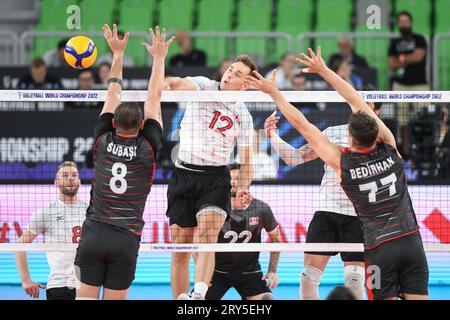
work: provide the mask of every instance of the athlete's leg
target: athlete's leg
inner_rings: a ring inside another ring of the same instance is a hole
[[[300,295],[302,300],[319,300],[319,293],[318,289],[320,282],[321,277],[324,270],[330,258],[330,256],[305,253],[304,258],[304,269],[301,274],[300,285]]]
[[[188,292],[190,287],[189,268],[190,252],[172,252],[171,271],[171,285],[173,297],[176,300],[180,294]],[[171,224],[171,243],[192,243],[194,235],[194,228],[183,228],[175,224]]]
[[[100,287],[96,286],[92,286],[82,283],[78,283],[78,287],[76,291],[76,300],[97,300],[99,299]]]
[[[405,300],[428,300],[428,295],[409,294],[404,293],[403,295]]]
[[[123,290],[113,290],[105,288],[104,287],[102,300],[125,300],[129,289]]]
[[[344,266],[345,284],[353,293],[357,300],[365,300],[364,290],[365,291],[364,285],[365,281],[365,263],[357,261],[345,261]]]
[[[197,243],[217,243],[218,236],[226,218],[226,212],[217,207],[208,207],[199,211],[197,215],[197,224],[198,222],[197,233],[195,239]],[[195,284],[194,291],[198,293],[203,297],[205,296],[209,284],[214,271],[215,261],[215,252],[198,252],[195,270]]]
[[[273,295],[272,293],[266,293],[268,292],[260,294],[259,295],[251,296],[244,298],[247,300],[274,300]]]

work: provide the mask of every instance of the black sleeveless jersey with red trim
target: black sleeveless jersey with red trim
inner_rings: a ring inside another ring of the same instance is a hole
[[[143,131],[135,138],[124,138],[118,135],[112,127],[107,128],[112,119],[112,114],[99,118],[96,128],[97,137],[93,152],[94,156],[94,169],[92,183],[90,204],[87,210],[87,219],[105,223],[129,230],[137,235],[141,235],[144,224],[142,217],[147,197],[151,189],[156,164],[155,155],[158,141],[162,133],[160,125],[155,120],[147,120]],[[151,138],[146,137],[150,134]]]
[[[404,168],[404,162],[393,147],[384,143],[378,143],[375,148],[357,152],[351,152],[347,147],[341,158],[341,186],[354,206],[364,232],[364,244],[366,249],[372,249],[383,243],[418,231],[419,228],[407,187]]]

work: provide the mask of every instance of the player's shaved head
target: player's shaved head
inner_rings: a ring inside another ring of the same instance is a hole
[[[114,118],[115,126],[120,132],[128,134],[132,134],[139,130],[142,124],[143,119],[143,115],[141,110],[139,106],[135,103],[121,103],[116,109],[114,113]]]
[[[363,149],[372,147],[375,143],[378,136],[379,128],[377,123],[375,119],[366,113],[362,111],[358,111],[350,116],[348,124],[349,124],[349,133],[350,137],[353,141],[353,146],[357,149]]]

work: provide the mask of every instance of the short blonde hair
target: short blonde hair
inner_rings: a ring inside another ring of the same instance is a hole
[[[76,163],[72,161],[65,161],[59,165],[56,171],[56,177],[58,173],[62,168],[67,167],[73,167],[78,170],[78,167]]]

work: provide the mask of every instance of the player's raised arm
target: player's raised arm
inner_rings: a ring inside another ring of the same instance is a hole
[[[284,160],[287,165],[292,166],[303,164],[318,158],[318,156],[309,144],[305,144],[305,145],[298,149],[294,148],[285,141],[276,133],[277,125],[279,118],[275,115],[276,111],[269,116],[266,120],[264,125],[267,138],[270,140],[273,147],[280,157]]]
[[[246,82],[250,85],[270,95],[283,114],[295,129],[302,135],[303,135],[313,149],[322,160],[336,170],[340,170],[340,159],[342,152],[341,147],[334,144],[316,127],[308,121],[301,112],[286,100],[276,86],[275,75],[275,70],[273,70],[272,75],[269,79],[266,79],[256,71],[254,72],[258,79],[250,76],[247,77]]]
[[[345,99],[352,109],[354,113],[362,111],[368,114],[377,121],[379,129],[379,139],[386,143],[396,147],[395,139],[393,134],[362,98],[354,88],[354,87],[343,79],[333,71],[327,67],[321,56],[321,49],[319,45],[317,55],[309,48],[310,57],[303,53],[300,54],[302,59],[297,58],[296,61],[306,65],[308,68],[302,70],[305,72],[318,74],[325,80]]]
[[[163,124],[161,113],[161,97],[163,89],[165,61],[169,47],[175,38],[174,36],[169,39],[166,44],[166,31],[164,27],[161,34],[158,26],[155,27],[155,33],[151,27],[150,29],[151,41],[151,45],[147,43],[141,43],[153,57],[153,64],[148,87],[148,95],[144,105],[144,119],[153,119],[159,122],[162,128]]]
[[[117,107],[121,102],[122,84],[121,82],[123,77],[122,73],[124,52],[128,41],[129,33],[127,32],[124,36],[122,40],[119,39],[117,33],[117,26],[115,23],[113,26],[113,32],[106,23],[103,27],[103,34],[105,38],[108,43],[109,47],[113,53],[113,59],[110,72],[110,77],[108,81],[108,90],[104,105],[101,114],[106,113],[113,113]]]

